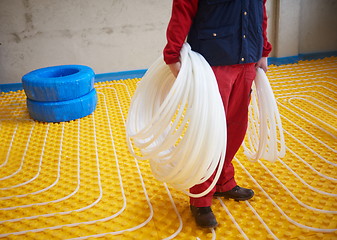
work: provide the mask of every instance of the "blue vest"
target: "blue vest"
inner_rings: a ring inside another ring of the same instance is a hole
[[[199,4],[197,13],[189,33],[187,40],[193,50],[202,54],[211,66],[232,65],[237,64],[257,62],[262,56],[263,44],[263,30],[262,26],[263,20],[263,0],[199,0]]]

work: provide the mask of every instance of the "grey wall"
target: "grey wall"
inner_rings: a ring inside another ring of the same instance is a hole
[[[272,35],[274,50],[272,55],[275,57],[295,56],[304,53],[309,53],[333,51],[337,51],[337,0],[269,0],[269,13],[273,19],[272,26],[273,35]]]
[[[299,39],[299,53],[310,53],[320,51],[330,51],[337,50],[337,0],[302,0],[301,2],[299,15],[300,20]]]
[[[92,67],[96,73],[102,73],[147,68],[161,53],[166,41],[165,36],[166,27],[170,17],[172,0],[0,0],[0,84],[20,82],[23,74],[35,69],[48,66],[67,64],[83,64]],[[271,56],[278,57],[291,56],[306,53],[337,50],[337,33],[336,29],[337,19],[337,0],[268,0],[267,10],[270,17],[268,35],[275,48]]]
[[[165,36],[166,27],[169,20],[171,8],[171,0],[32,0],[0,0],[0,83],[7,83],[20,82],[23,74],[35,69],[47,66],[70,64],[83,64],[92,67],[96,73],[102,73],[147,68],[161,53],[166,41]]]

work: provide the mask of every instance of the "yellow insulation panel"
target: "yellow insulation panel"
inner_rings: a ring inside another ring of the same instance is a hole
[[[95,87],[98,93],[98,105],[96,111],[90,116],[73,121],[60,123],[42,123],[34,121],[28,115],[23,90],[0,94],[0,238],[5,239],[207,239],[331,239],[337,239],[337,122],[337,57],[332,57],[321,60],[305,61],[294,64],[270,67],[268,74],[278,105],[283,125],[287,148],[286,156],[275,163],[270,163],[262,160],[255,163],[249,162],[240,150],[233,161],[236,171],[236,178],[240,186],[252,188],[256,193],[253,199],[243,202],[217,198],[213,200],[213,209],[220,225],[213,231],[197,227],[189,209],[189,200],[187,196],[154,179],[147,161],[137,161],[129,153],[126,142],[125,123],[130,100],[140,79],[133,79],[96,83]]]

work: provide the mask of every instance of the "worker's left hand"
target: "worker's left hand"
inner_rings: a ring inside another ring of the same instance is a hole
[[[267,57],[263,57],[256,63],[255,67],[256,65],[256,68],[261,68],[265,71],[263,72],[267,72],[268,68],[267,59]]]

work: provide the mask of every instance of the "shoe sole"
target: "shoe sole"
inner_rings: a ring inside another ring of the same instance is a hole
[[[218,223],[214,226],[205,226],[197,225],[200,227],[206,229],[204,228],[210,229],[218,227],[219,224]]]
[[[236,201],[245,201],[250,199],[254,197],[254,193],[252,196],[244,198],[235,198],[224,196],[220,194],[218,195],[219,194],[215,195],[214,193],[214,197],[224,197],[226,199],[232,199]]]

